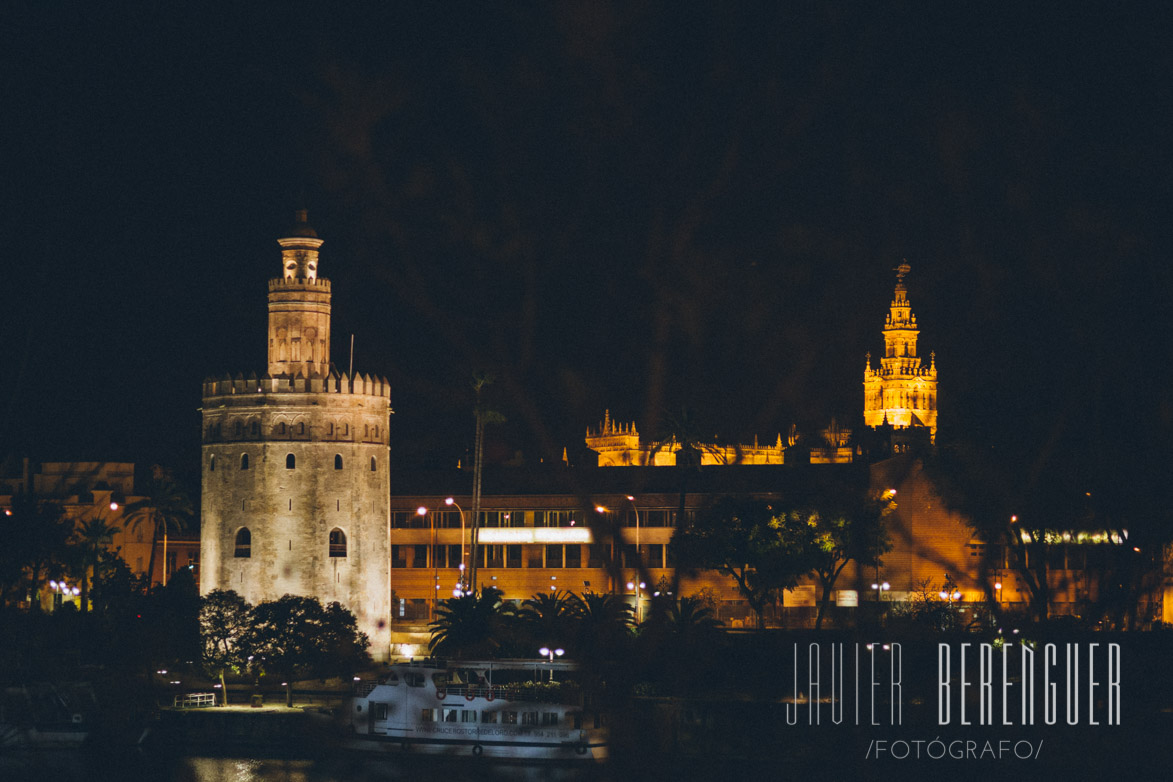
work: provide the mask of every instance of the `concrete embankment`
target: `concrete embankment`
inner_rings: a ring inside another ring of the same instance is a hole
[[[269,706],[262,708],[230,706],[183,710],[164,710],[145,737],[144,741],[209,748],[254,747],[278,747],[312,752],[333,745],[340,735],[333,717],[318,710]]]

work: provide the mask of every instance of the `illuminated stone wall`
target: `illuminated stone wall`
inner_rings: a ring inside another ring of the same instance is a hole
[[[937,426],[937,371],[935,365],[935,354],[931,354],[929,366],[925,366],[917,351],[919,332],[903,280],[909,269],[906,263],[899,267],[895,293],[883,331],[885,351],[878,368],[872,367],[870,353],[865,366],[864,381],[864,424],[874,428],[886,423],[896,428],[922,426],[929,429],[931,438],[935,438]]]
[[[328,364],[330,289],[328,280],[317,277],[317,247],[320,243],[301,215],[292,237],[283,240],[283,277],[270,282],[269,368],[285,370],[275,375],[227,377],[203,383],[201,592],[231,588],[254,604],[290,593],[316,597],[325,602],[338,601],[356,614],[360,628],[371,637],[373,654],[385,657],[388,640],[388,421],[390,413],[390,389],[386,379],[321,372]],[[244,527],[249,531],[249,550],[237,550],[237,536]]]

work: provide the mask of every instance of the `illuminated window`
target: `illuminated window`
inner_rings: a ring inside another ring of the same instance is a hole
[[[433,723],[435,720],[435,710],[430,708],[426,708],[421,710],[421,722],[426,723]]]
[[[286,469],[295,469],[295,464],[296,460],[294,454],[291,453],[286,456]]]
[[[215,456],[214,454],[210,456],[209,463],[209,471],[215,471]]]
[[[332,558],[339,557],[343,558],[347,556],[347,546],[346,537],[343,531],[338,528],[334,528],[329,534],[329,556]]]
[[[240,466],[240,470],[249,470],[249,458],[247,453],[241,455]]]
[[[522,718],[521,724],[525,726],[535,726],[539,724],[539,712],[524,712],[521,714]]]
[[[334,469],[339,470],[343,469],[343,460],[341,454],[336,454],[334,458]]]
[[[234,558],[251,558],[251,534],[248,528],[244,527],[236,533],[235,539]]]

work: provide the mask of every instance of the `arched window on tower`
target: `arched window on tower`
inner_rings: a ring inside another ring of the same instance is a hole
[[[247,453],[241,454],[240,465],[240,470],[249,470],[249,457]]]
[[[242,527],[236,534],[235,538],[234,555],[235,558],[251,558],[251,533],[247,527]]]
[[[239,420],[234,421],[234,435],[238,438],[242,436],[243,432],[243,423]]]
[[[336,454],[334,458],[334,469],[339,470],[343,469],[343,459],[341,454]]]
[[[286,456],[286,469],[295,469],[296,463],[295,455],[291,453]]]
[[[370,462],[370,470],[373,472],[377,470],[377,466],[376,457],[371,457]]]
[[[347,545],[345,533],[339,528],[335,528],[329,532],[329,557],[334,558],[347,556]]]
[[[215,471],[215,454],[212,454],[209,459],[209,471]]]

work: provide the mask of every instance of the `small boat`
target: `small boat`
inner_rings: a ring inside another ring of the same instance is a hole
[[[427,661],[395,664],[380,680],[359,682],[345,716],[353,737],[352,746],[394,752],[481,756],[533,760],[600,760],[606,757],[606,730],[602,713],[584,707],[583,692],[574,679],[575,666],[571,663],[504,660],[485,662]]]
[[[85,714],[93,711],[93,694],[86,685],[56,686],[45,682],[6,688],[0,693],[0,748],[9,749],[55,748],[79,746],[89,737],[89,721]]]

